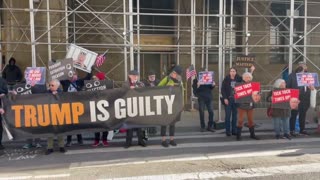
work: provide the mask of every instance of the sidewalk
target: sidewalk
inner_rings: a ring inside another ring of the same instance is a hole
[[[193,111],[185,111],[182,113],[181,120],[176,125],[176,132],[187,132],[185,131],[198,132],[200,129],[200,125],[199,114],[197,110]],[[266,114],[266,109],[262,108],[260,109],[255,109],[254,112],[254,122],[256,125],[256,131],[273,131],[274,129],[272,119],[267,117]],[[318,124],[314,122],[313,118],[313,114],[312,110],[309,110],[307,116],[306,121],[306,128],[309,129],[316,129]],[[219,122],[218,117],[218,111],[214,111],[214,120],[215,122]],[[206,112],[205,117],[205,121],[207,124],[208,120],[208,115]],[[222,129],[217,131],[217,133],[224,133],[224,129]],[[222,119],[224,122],[224,110],[222,110]],[[248,129],[244,127],[244,131],[248,131]],[[246,118],[245,120],[245,124],[247,122]]]

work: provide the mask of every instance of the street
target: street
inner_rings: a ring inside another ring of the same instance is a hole
[[[0,153],[0,179],[226,179],[230,178],[245,179],[320,179],[320,139],[317,133],[313,132],[316,124],[312,123],[307,125],[313,135],[309,136],[300,136],[291,140],[283,139],[275,140],[271,120],[258,121],[257,134],[262,140],[250,140],[248,129],[244,128],[243,141],[236,141],[234,136],[226,137],[223,129],[215,132],[200,132],[197,121],[191,120],[195,118],[189,114],[183,125],[178,125],[176,135],[177,147],[164,148],[160,144],[161,138],[157,135],[149,138],[148,146],[144,148],[136,145],[138,140],[134,139],[134,145],[128,149],[123,148],[125,134],[117,134],[108,147],[91,147],[92,135],[85,135],[85,146],[75,144],[64,153],[60,153],[57,148],[52,155],[44,155],[45,148],[22,149],[23,142],[5,142],[6,149]],[[45,146],[45,138],[41,143]]]

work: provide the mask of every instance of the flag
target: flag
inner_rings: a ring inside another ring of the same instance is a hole
[[[102,54],[98,56],[97,57],[95,62],[96,66],[96,67],[100,67],[104,62],[106,58],[105,55],[106,54]]]
[[[197,74],[195,69],[193,65],[192,65],[188,68],[187,68],[186,72],[186,76],[187,80],[191,77],[195,76]]]

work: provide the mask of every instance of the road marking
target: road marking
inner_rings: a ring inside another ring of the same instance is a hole
[[[89,168],[110,167],[120,166],[131,165],[141,164],[152,163],[159,163],[172,162],[193,161],[207,160],[220,159],[232,159],[237,158],[252,157],[273,156],[278,156],[287,154],[304,153],[318,153],[320,152],[319,148],[309,149],[311,148],[307,149],[300,149],[278,150],[268,151],[258,152],[254,152],[256,151],[242,153],[240,152],[234,154],[214,155],[208,155],[206,154],[194,157],[173,158],[171,157],[168,159],[152,160],[148,160],[129,162],[120,162],[124,160],[104,161],[96,161],[86,162],[72,163],[69,168],[70,169],[84,169]]]
[[[168,174],[160,175],[142,176],[128,177],[120,178],[111,178],[114,180],[137,180],[135,179],[143,180],[147,180],[151,179],[155,180],[159,179],[163,180],[164,179],[169,180],[198,179],[205,179],[222,178],[220,177],[227,178],[244,178],[259,177],[263,177],[286,174],[287,175],[291,174],[308,173],[320,172],[320,163],[312,163],[310,164],[289,165],[281,166],[268,167],[254,168],[238,169],[230,171],[205,172],[184,173],[178,174]],[[99,179],[102,180],[110,180],[108,179]]]
[[[0,180],[18,180],[29,179],[33,177],[31,176],[9,176],[7,177],[0,177]]]
[[[128,149],[121,147],[99,148],[82,149],[76,150],[69,150],[64,154],[67,155],[83,154],[96,153],[101,153],[106,152],[104,153],[118,152],[139,151],[161,150],[179,149],[188,148],[212,147],[238,146],[254,145],[275,144],[289,144],[302,143],[319,142],[320,140],[319,138],[297,138],[299,139],[286,140],[288,139],[275,140],[277,139],[267,140],[262,140],[256,141],[258,140],[239,141],[217,142],[192,143],[185,143],[179,144],[179,142],[178,141],[178,146],[174,147],[170,146],[170,148],[164,148],[160,145],[150,145],[146,148],[138,146],[133,146]]]
[[[54,175],[37,175],[32,178],[38,179],[49,178],[57,178],[66,177],[70,177],[70,174],[58,174]]]
[[[52,174],[54,175],[50,174],[52,175],[39,175],[31,176],[33,175],[19,176],[11,176],[7,175],[6,177],[0,177],[0,180],[13,180],[20,179],[18,180],[22,179],[20,180],[25,179],[36,179],[55,178],[70,177],[70,174]]]

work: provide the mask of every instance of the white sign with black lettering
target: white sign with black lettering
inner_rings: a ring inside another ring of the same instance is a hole
[[[113,89],[113,84],[114,84],[112,80],[87,80],[83,82],[85,83],[85,86],[84,87],[86,91],[94,91],[98,90]]]

